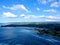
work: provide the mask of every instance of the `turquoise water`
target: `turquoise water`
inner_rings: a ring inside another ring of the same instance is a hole
[[[0,45],[60,45],[60,38],[58,38],[46,35],[43,34],[42,36],[42,34],[38,35],[35,31],[33,27],[0,27]]]

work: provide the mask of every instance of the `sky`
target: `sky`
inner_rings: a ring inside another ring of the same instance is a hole
[[[13,22],[53,22],[54,21],[59,22],[60,20],[60,0],[0,0],[0,23]]]

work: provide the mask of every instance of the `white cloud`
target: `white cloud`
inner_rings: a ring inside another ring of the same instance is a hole
[[[45,21],[49,22],[53,21],[53,22],[57,20],[53,20],[47,19]]]
[[[48,2],[54,1],[52,0],[48,0]]]
[[[57,11],[53,9],[49,9],[47,10],[42,10],[45,12],[49,12],[56,13]]]
[[[20,16],[24,18],[40,18],[41,19],[42,18],[52,20],[60,20],[60,16],[56,16],[55,14],[55,16],[49,15],[51,16],[41,15],[37,15],[39,16],[33,15],[29,15],[21,14]]]
[[[15,15],[10,12],[4,12],[3,15],[3,17],[11,17],[9,18],[17,17],[17,15]]]
[[[36,18],[36,16],[34,15],[29,15],[30,18]]]
[[[54,2],[58,0],[47,0],[48,2],[49,3],[50,2]]]
[[[55,16],[49,16],[46,18],[51,19],[55,19]]]
[[[56,20],[56,21],[60,20],[60,16],[46,16],[46,19],[52,20]]]
[[[60,16],[45,16],[45,21],[49,21],[47,22],[52,21],[60,21]]]
[[[40,8],[36,8],[37,11],[40,11]]]
[[[60,3],[60,1],[58,0],[37,0],[38,4],[44,4],[45,5],[51,3],[50,7],[59,7]]]
[[[54,2],[49,6],[52,7],[59,7],[59,2]]]
[[[55,19],[55,16],[47,16],[44,18],[49,19]]]
[[[29,18],[27,19],[32,18],[38,18],[34,15],[29,15],[27,16],[23,14],[21,15],[20,16],[26,19]]]
[[[40,3],[45,4],[48,2],[45,0],[37,0],[39,4]]]
[[[3,6],[3,8],[14,10],[23,10],[27,12],[29,12],[27,8],[23,5],[22,4],[20,5],[14,5],[11,7]]]
[[[40,19],[44,19],[46,21],[60,21],[60,15],[54,15],[56,16],[51,15],[47,16],[48,15],[37,15],[39,16],[35,15],[29,15],[21,14],[20,16],[26,19],[37,19],[35,18]]]
[[[22,14],[19,16],[24,17],[25,17],[25,14]]]
[[[40,18],[45,18],[45,16],[43,15],[41,15],[36,17]]]

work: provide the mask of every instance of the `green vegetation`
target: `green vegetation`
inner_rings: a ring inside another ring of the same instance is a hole
[[[50,30],[45,31],[44,33],[49,35],[54,36],[60,37],[60,33],[54,32]],[[49,33],[46,33],[47,32]]]
[[[51,30],[42,30],[36,29],[37,34],[46,34],[52,36],[60,37],[60,32],[58,33],[59,32],[55,32]]]

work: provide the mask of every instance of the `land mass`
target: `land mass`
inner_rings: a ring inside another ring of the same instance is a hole
[[[42,23],[38,22],[33,22],[29,23],[26,22],[22,23],[12,23],[7,25],[3,25],[0,27],[35,27],[35,31],[39,34],[47,34],[53,36],[60,37],[60,23],[58,22],[59,23],[53,22],[46,22]],[[36,28],[47,28],[49,30],[43,29],[44,30],[38,29]]]

